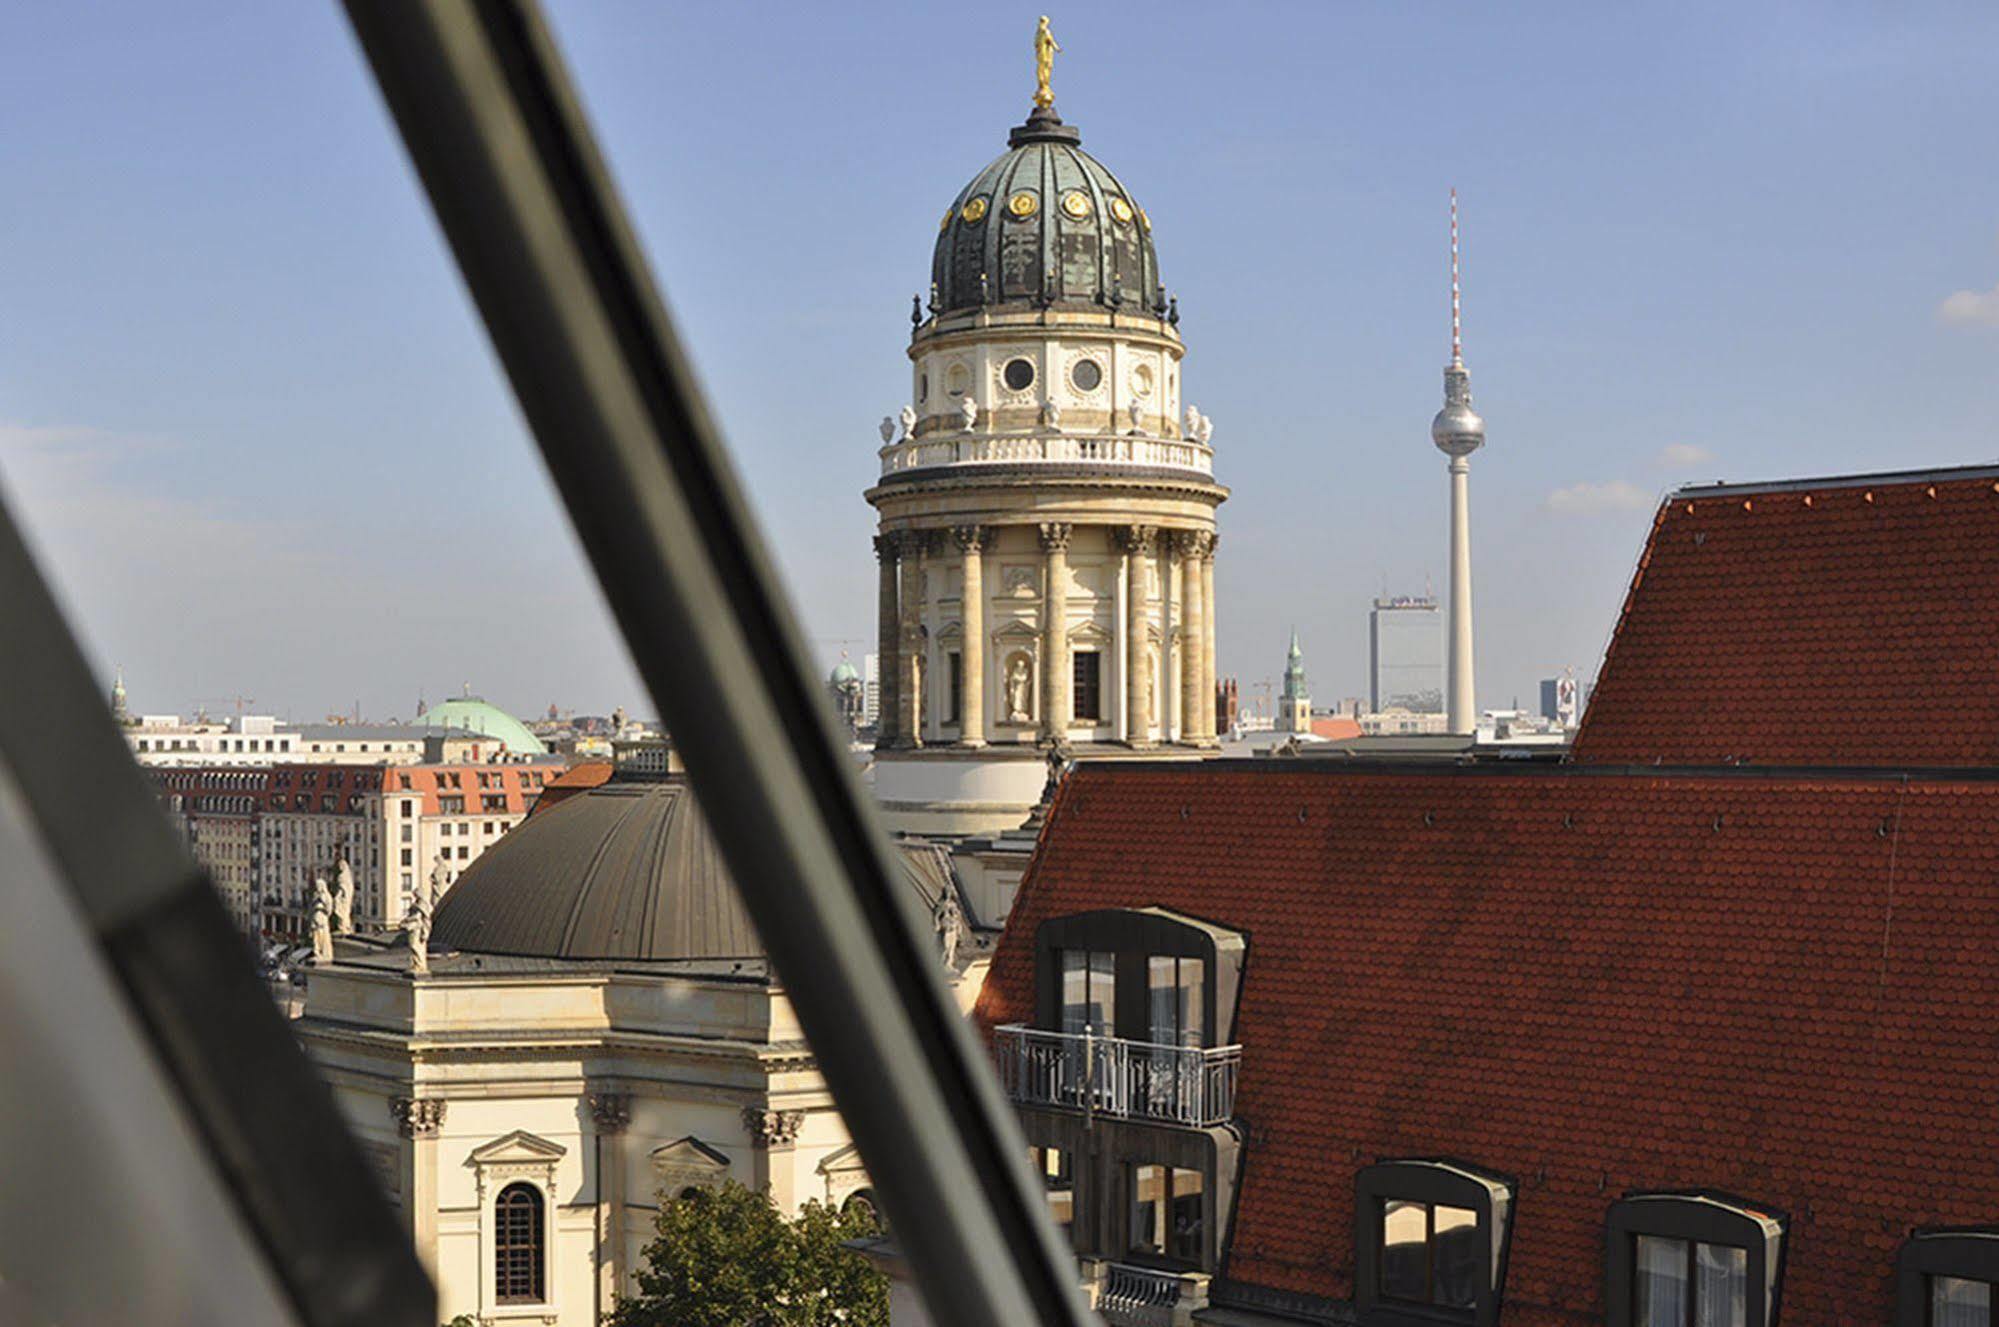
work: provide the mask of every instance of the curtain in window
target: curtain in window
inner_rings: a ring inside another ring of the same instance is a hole
[[[1640,1235],[1635,1239],[1634,1284],[1634,1327],[1684,1327],[1687,1320],[1687,1247],[1684,1241]]]
[[[1704,1244],[1697,1245],[1697,1284],[1696,1327],[1747,1327],[1747,1252],[1743,1248]]]
[[[1939,1276],[1930,1278],[1930,1327],[1990,1327],[1991,1315],[1992,1285],[1986,1282],[1950,1277]]]

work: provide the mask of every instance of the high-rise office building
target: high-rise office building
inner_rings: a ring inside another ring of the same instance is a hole
[[[1442,625],[1438,602],[1433,596],[1375,599],[1369,621],[1369,709],[1377,713],[1393,707],[1420,713],[1438,713],[1444,710],[1444,679]]]

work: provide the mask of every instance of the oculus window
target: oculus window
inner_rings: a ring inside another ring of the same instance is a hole
[[[1363,1324],[1437,1323],[1497,1324],[1515,1186],[1511,1179],[1454,1161],[1417,1159],[1381,1162],[1361,1170],[1355,1184],[1355,1300]]]
[[[1709,1193],[1633,1194],[1612,1205],[1606,1230],[1606,1321],[1609,1327],[1768,1327],[1774,1320],[1779,1290],[1785,1221],[1784,1217],[1734,1197]]]
[[[1994,1306],[1999,1303],[1999,1226],[1918,1231],[1904,1244],[1897,1261],[1897,1290],[1896,1327],[1992,1327],[1999,1322]]]
[[[1016,358],[1007,362],[1003,370],[1003,380],[1007,388],[1014,391],[1024,391],[1032,385],[1035,379],[1035,368],[1032,362],[1025,358]]]
[[[1103,372],[1099,362],[1090,358],[1078,359],[1071,370],[1071,380],[1077,390],[1085,394],[1095,392],[1103,382]]]

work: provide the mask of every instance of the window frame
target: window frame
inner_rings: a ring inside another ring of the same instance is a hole
[[[1355,1306],[1362,1323],[1393,1327],[1405,1324],[1471,1324],[1475,1327],[1494,1327],[1499,1322],[1518,1185],[1511,1177],[1448,1158],[1410,1158],[1381,1160],[1360,1170],[1355,1177],[1353,1218]],[[1391,1201],[1413,1201],[1429,1205],[1426,1229],[1432,1229],[1437,1206],[1473,1211],[1476,1218],[1477,1275],[1473,1306],[1462,1308],[1402,1300],[1385,1295],[1381,1289],[1386,1204]]]
[[[1788,1233],[1788,1217],[1774,1208],[1724,1193],[1704,1191],[1639,1191],[1628,1194],[1611,1205],[1605,1221],[1604,1286],[1606,1327],[1636,1327],[1636,1238],[1642,1235],[1686,1241],[1690,1245],[1705,1244],[1746,1250],[1749,1291],[1746,1327],[1774,1327],[1778,1320]]]
[[[1936,1227],[1915,1230],[1903,1244],[1896,1258],[1896,1302],[1895,1327],[1930,1327],[1930,1279],[1939,1275],[1992,1283],[1994,1289],[1994,1320],[1999,1322],[1999,1225],[1984,1226]]]
[[[540,1187],[527,1179],[516,1179],[502,1186],[492,1200],[492,1270],[495,1305],[507,1308],[549,1304],[549,1198]],[[524,1195],[529,1201],[531,1219],[525,1228],[528,1233],[528,1265],[533,1294],[510,1293],[509,1286],[514,1270],[507,1265],[517,1249],[509,1240],[509,1213],[503,1209],[511,1197]]]
[[[1125,1199],[1119,1243],[1123,1249],[1120,1259],[1133,1264],[1165,1270],[1200,1270],[1209,1264],[1210,1177],[1204,1168],[1133,1156],[1123,1161],[1123,1191]],[[1162,1172],[1164,1187],[1162,1198],[1166,1227],[1160,1249],[1139,1245],[1139,1173],[1147,1167]],[[1192,1255],[1174,1248],[1175,1234],[1171,1227],[1174,1203],[1181,1197],[1198,1197],[1201,1215]],[[1193,1176],[1199,1187],[1191,1194],[1180,1194],[1175,1177]]]

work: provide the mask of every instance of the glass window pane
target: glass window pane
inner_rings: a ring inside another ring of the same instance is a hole
[[[1109,1032],[1114,986],[1114,955],[1108,952],[1096,951],[1064,950],[1062,954],[1062,1031],[1077,1035],[1087,1030],[1101,1035]]]
[[[1381,1294],[1385,1297],[1421,1302],[1429,1299],[1428,1286],[1427,1231],[1428,1211],[1426,1203],[1390,1199],[1384,1203],[1382,1227]]]
[[[1991,1327],[1991,1313],[1992,1285],[1987,1282],[1943,1276],[1930,1277],[1930,1327]]]
[[[1069,1154],[1057,1148],[1034,1148],[1037,1167],[1046,1188],[1051,1215],[1065,1233],[1072,1233],[1074,1209],[1074,1179]]]
[[[1635,1239],[1634,1278],[1634,1327],[1685,1327],[1687,1308],[1687,1247],[1685,1241],[1640,1235]]]
[[[1479,1254],[1477,1219],[1474,1211],[1439,1205],[1435,1210],[1433,1221],[1433,1273],[1432,1303],[1455,1308],[1472,1308],[1476,1306]]]
[[[1173,1257],[1191,1263],[1199,1263],[1203,1256],[1203,1176],[1200,1171],[1180,1169],[1172,1171],[1171,1229],[1169,1251]]]
[[[1203,1003],[1204,961],[1197,958],[1181,958],[1179,962],[1179,1021],[1180,1045],[1201,1047],[1205,1039]]]
[[[1148,1041],[1165,1044],[1177,1044],[1179,1028],[1176,961],[1173,957],[1155,955],[1148,957]]]
[[[1132,1186],[1132,1201],[1129,1244],[1133,1251],[1164,1253],[1166,1248],[1167,1194],[1167,1169],[1156,1165],[1139,1165],[1131,1168]]]
[[[1747,1251],[1737,1247],[1700,1244],[1697,1248],[1697,1284],[1696,1327],[1747,1327]]]

